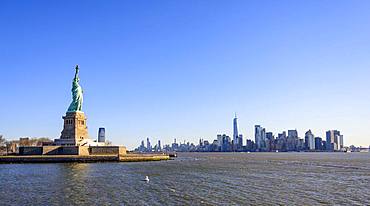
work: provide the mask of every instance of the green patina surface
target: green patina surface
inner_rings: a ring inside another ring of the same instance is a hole
[[[74,79],[72,85],[72,101],[69,107],[67,112],[71,112],[82,111],[83,96],[83,92],[82,88],[79,84],[79,78],[78,76],[79,72],[79,68],[77,64],[76,66],[76,70]]]

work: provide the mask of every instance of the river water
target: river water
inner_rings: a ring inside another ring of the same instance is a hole
[[[124,163],[86,163],[32,164],[0,164],[0,205],[370,205],[370,153],[216,153],[181,153],[177,159],[168,161],[154,162]],[[150,182],[141,181],[148,175]]]

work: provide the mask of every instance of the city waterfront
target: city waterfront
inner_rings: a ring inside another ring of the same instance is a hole
[[[370,189],[368,185],[370,178],[370,153],[179,153],[178,158],[168,161],[155,162],[115,163],[71,163],[49,164],[0,164],[0,195],[1,205],[148,205],[295,205],[370,205]],[[151,181],[141,181],[148,175]]]

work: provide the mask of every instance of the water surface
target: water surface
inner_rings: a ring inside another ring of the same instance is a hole
[[[177,159],[169,161],[129,163],[86,163],[30,164],[0,164],[0,205],[370,205],[370,154],[366,153],[212,153],[181,153]],[[142,181],[146,175],[150,178],[149,182]]]

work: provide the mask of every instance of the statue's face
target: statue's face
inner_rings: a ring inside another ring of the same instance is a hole
[[[77,78],[77,80],[73,82],[73,84],[76,88],[79,84],[79,80]]]

